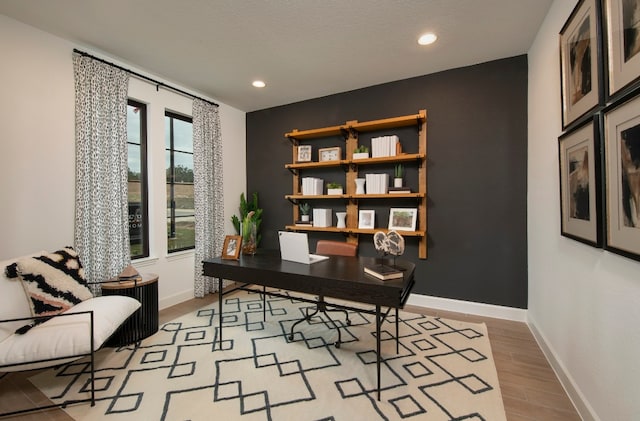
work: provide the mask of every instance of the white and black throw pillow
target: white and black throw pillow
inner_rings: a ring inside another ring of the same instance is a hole
[[[21,281],[27,295],[30,299],[31,312],[33,316],[54,316],[93,296],[88,286],[84,275],[84,271],[77,253],[72,247],[66,247],[53,253],[21,259],[12,265],[7,266],[5,272],[8,277],[18,277]],[[18,329],[15,333],[24,333],[37,324],[41,323],[47,319],[38,319],[33,323]]]

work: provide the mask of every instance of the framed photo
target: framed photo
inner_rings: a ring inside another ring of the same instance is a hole
[[[626,86],[637,80],[640,76],[640,4],[635,0],[605,0],[606,31],[607,37],[608,65],[608,95],[612,96]]]
[[[359,210],[358,228],[363,229],[373,229],[375,226],[375,210]]]
[[[605,249],[640,261],[640,97],[636,96],[624,101],[612,105],[605,110],[604,117],[605,169],[607,214],[607,229],[605,241]]]
[[[580,0],[560,32],[560,52],[562,119],[563,129],[587,114],[600,104],[602,99],[602,62],[601,9],[599,0]]]
[[[222,254],[221,259],[229,259],[238,260],[241,248],[242,238],[240,235],[226,235],[223,245]]]
[[[323,148],[318,150],[318,162],[329,161],[336,161],[341,159],[342,155],[341,147],[332,147],[328,148]]]
[[[391,208],[389,215],[388,230],[416,231],[417,212],[417,208]]]
[[[300,145],[298,146],[297,147],[297,162],[310,162],[312,159],[312,149],[311,145]]]
[[[566,133],[559,138],[560,203],[561,215],[561,235],[597,247],[602,247],[602,207],[601,139],[599,125],[600,120],[596,117]]]

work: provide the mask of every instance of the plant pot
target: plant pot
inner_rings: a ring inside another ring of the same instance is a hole
[[[310,215],[306,214],[308,215],[301,215],[301,221],[306,222],[308,222],[310,219]]]
[[[403,186],[403,178],[394,178],[394,187],[398,188]]]
[[[353,153],[353,155],[352,159],[356,160],[359,159],[365,159],[369,158],[369,156],[368,152],[365,152],[361,153]]]
[[[327,194],[330,195],[342,195],[343,193],[343,189],[341,188],[328,188],[327,190]]]
[[[245,255],[254,255],[256,251],[257,245],[257,226],[255,221],[250,221],[245,223],[241,223],[242,247],[242,253]]]

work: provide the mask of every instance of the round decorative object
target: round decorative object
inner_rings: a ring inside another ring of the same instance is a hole
[[[405,246],[404,238],[399,234],[395,231],[391,231],[387,233],[388,249],[388,253],[397,256],[404,254]]]
[[[375,233],[373,238],[375,247],[378,252],[387,253],[388,251],[388,240],[387,236],[384,232],[380,231],[379,231]]]
[[[373,239],[376,250],[381,253],[395,255],[393,256],[398,256],[403,254],[405,249],[405,244],[404,239],[398,232],[394,231],[389,231],[386,235],[383,231],[379,231],[374,234]]]

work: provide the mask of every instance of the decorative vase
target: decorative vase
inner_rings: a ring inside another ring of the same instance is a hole
[[[394,178],[394,187],[398,188],[403,186],[403,179],[401,178]]]
[[[242,223],[241,222],[242,244],[242,253],[245,255],[254,255],[256,251],[257,245],[257,229],[256,222],[252,220]]]
[[[345,218],[346,218],[347,213],[345,212],[336,212],[337,220],[337,228],[346,228]]]
[[[355,179],[356,187],[356,193],[354,194],[365,194],[365,183],[366,179],[364,178],[357,178]]]

